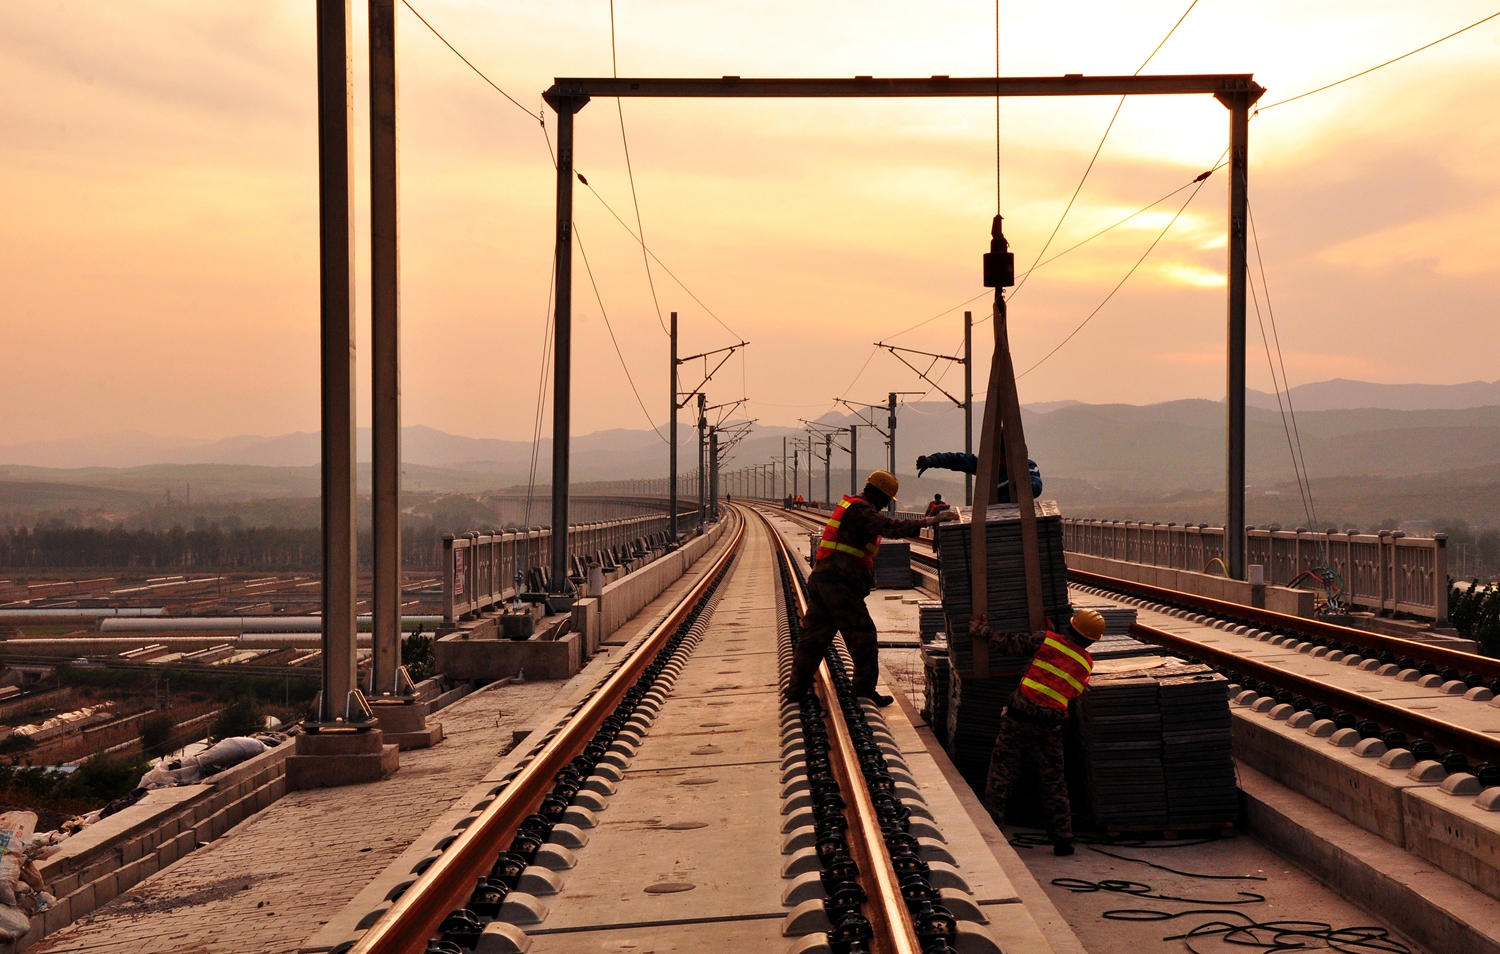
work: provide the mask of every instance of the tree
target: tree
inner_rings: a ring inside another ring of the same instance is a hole
[[[221,709],[210,730],[210,737],[215,741],[232,737],[253,735],[264,730],[265,720],[259,700],[252,694],[243,694],[236,697]]]
[[[145,719],[141,726],[141,738],[143,751],[148,755],[159,757],[166,755],[171,746],[171,739],[176,727],[175,719],[167,712],[157,712]]]

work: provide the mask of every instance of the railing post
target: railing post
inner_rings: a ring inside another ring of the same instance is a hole
[[[1448,569],[1446,544],[1447,540],[1446,534],[1436,533],[1433,539],[1433,590],[1435,614],[1435,623],[1444,624],[1448,622]]]
[[[455,612],[455,569],[454,556],[455,552],[454,543],[455,538],[453,534],[444,534],[442,540],[442,564],[441,569],[443,581],[443,615],[445,624],[452,625],[456,619]]]

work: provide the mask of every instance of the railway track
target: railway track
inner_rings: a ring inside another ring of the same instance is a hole
[[[1230,679],[1238,705],[1306,725],[1327,720],[1335,732],[1351,728],[1359,739],[1379,739],[1386,750],[1407,749],[1416,760],[1437,760],[1450,772],[1473,771],[1485,785],[1500,784],[1500,710],[1491,704],[1500,696],[1500,660],[1439,646],[1078,570],[1069,570],[1070,583],[1077,592],[1133,606],[1148,619],[1134,624],[1129,635],[1180,656],[1210,664]],[[938,560],[927,540],[912,540],[912,563],[935,569]],[[788,516],[811,529],[820,521],[816,514],[792,511]]]
[[[1050,948],[910,724],[855,698],[841,646],[820,668],[815,692],[794,705],[781,697],[804,597],[799,563],[768,518],[734,506],[731,532],[702,577],[569,708],[491,787],[447,835],[431,831],[433,848],[387,896],[388,904],[359,918],[360,933],[332,949],[340,954],[396,954],[529,951],[533,954],[625,949],[641,945],[662,952],[719,948],[816,954],[999,954],[986,911],[1010,904],[999,936],[1012,954],[1045,954]]]

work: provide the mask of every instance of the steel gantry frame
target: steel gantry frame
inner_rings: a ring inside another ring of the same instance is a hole
[[[968,98],[1212,94],[1230,111],[1227,342],[1227,545],[1230,577],[1244,579],[1244,525],[1247,193],[1249,109],[1265,91],[1250,74],[1215,74],[1112,76],[1067,75],[1047,77],[978,77],[876,78],[868,75],[849,78],[631,78],[589,77],[557,78],[543,96],[558,115],[557,224],[553,504],[553,526],[565,526],[567,513],[568,398],[571,382],[569,356],[571,337],[571,241],[574,117],[593,97],[642,98]],[[554,548],[554,567],[560,557]]]

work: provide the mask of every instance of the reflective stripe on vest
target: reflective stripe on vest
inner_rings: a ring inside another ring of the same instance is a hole
[[[817,553],[817,560],[821,561],[829,557],[835,552],[842,552],[860,560],[865,567],[873,569],[875,557],[880,545],[879,537],[862,549],[840,542],[839,536],[842,520],[850,505],[855,502],[865,502],[859,497],[851,497],[846,495],[836,508],[824,529]]]
[[[1026,698],[1040,705],[1055,709],[1065,709],[1071,700],[1078,697],[1085,690],[1092,668],[1093,660],[1087,651],[1069,644],[1059,637],[1049,632],[1043,644],[1038,650],[1021,682],[1020,692]]]

